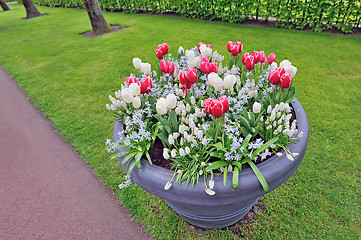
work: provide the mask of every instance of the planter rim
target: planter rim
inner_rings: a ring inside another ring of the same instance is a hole
[[[204,180],[200,177],[198,182],[192,187],[191,182],[186,188],[186,182],[178,183],[174,181],[172,187],[168,190],[164,190],[164,186],[172,177],[174,172],[155,165],[150,165],[146,159],[141,159],[141,169],[135,167],[131,173],[130,177],[136,184],[145,190],[163,199],[181,203],[185,201],[189,203],[189,195],[193,196],[191,205],[203,205],[205,201],[212,206],[219,205],[220,200],[225,204],[230,204],[242,201],[248,201],[266,194],[251,168],[241,170],[239,177],[239,187],[234,189],[232,186],[232,173],[228,173],[226,186],[223,185],[223,174],[214,176],[215,185],[214,186],[215,195],[209,196],[205,191]],[[274,156],[256,165],[266,180],[269,186],[269,192],[275,189],[292,176],[302,162],[306,150],[309,134],[309,125],[307,116],[302,106],[295,97],[291,103],[295,112],[298,128],[298,132],[303,132],[302,138],[290,145],[289,150],[293,153],[299,153],[299,155],[294,157],[294,161],[290,161],[282,149],[282,157]],[[117,133],[123,129],[123,123],[116,121],[114,125],[113,136],[114,141],[118,141],[119,137]],[[117,152],[121,152],[127,149],[123,147],[117,149]],[[125,156],[123,156],[118,158],[120,163]],[[125,170],[126,164],[121,166]],[[206,179],[208,187],[208,181],[210,177]]]

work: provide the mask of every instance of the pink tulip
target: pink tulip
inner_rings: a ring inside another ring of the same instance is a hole
[[[285,74],[282,75],[280,79],[280,87],[286,89],[290,87],[292,79],[292,75],[290,74],[285,73]]]
[[[238,49],[238,53],[241,53],[242,49],[242,42],[237,41],[235,44],[236,46],[237,44]]]
[[[238,50],[238,46],[234,44],[231,48],[231,52],[232,56],[237,56],[239,54]]]
[[[138,83],[138,82],[134,76],[131,76],[125,79],[127,80],[125,81],[128,86],[132,83]]]
[[[272,53],[271,53],[268,58],[268,59],[269,64],[273,64],[271,63],[275,62],[276,58],[276,54]]]
[[[187,75],[181,70],[179,73],[178,77],[181,84],[184,85],[185,85],[188,79],[187,80]]]
[[[160,64],[160,68],[163,74],[167,73],[168,71],[168,62],[165,60],[161,60],[159,66]]]
[[[197,44],[198,52],[201,53],[200,50],[200,46],[204,43],[200,42],[199,42],[198,46]]]

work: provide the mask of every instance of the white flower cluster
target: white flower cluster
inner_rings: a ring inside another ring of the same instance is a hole
[[[269,114],[265,121],[266,129],[266,130],[272,132],[274,136],[275,135],[282,133],[292,138],[295,133],[296,135],[298,131],[296,128],[296,120],[294,120],[290,127],[290,120],[292,117],[291,111],[291,107],[287,104],[282,102],[280,104],[276,104],[274,108],[270,105],[267,108],[267,113]]]
[[[125,178],[124,182],[123,182],[120,184],[118,186],[119,189],[123,189],[129,186],[129,184],[130,186],[132,182],[129,175],[126,175]]]

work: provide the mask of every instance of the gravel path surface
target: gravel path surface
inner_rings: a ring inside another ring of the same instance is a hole
[[[131,215],[125,208],[120,206],[115,195],[99,181],[90,168],[61,136],[57,134],[50,121],[38,110],[34,107],[31,101],[26,95],[9,76],[5,70],[0,66],[0,240],[21,239],[78,239],[151,239],[136,222],[131,220]]]

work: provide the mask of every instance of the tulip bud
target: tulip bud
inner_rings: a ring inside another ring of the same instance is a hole
[[[269,73],[268,80],[269,78],[270,83],[274,85],[278,85],[280,81],[280,73],[277,69]]]
[[[140,71],[146,75],[149,75],[151,72],[151,65],[148,63],[141,63],[140,70]]]
[[[156,49],[155,54],[156,52],[156,57],[160,60],[162,60],[164,55],[163,56],[163,52],[159,49]]]
[[[235,44],[231,41],[230,40],[227,44],[227,48],[228,52],[232,53],[231,52],[232,46]]]
[[[123,100],[127,103],[131,103],[134,97],[133,90],[129,88],[124,88],[121,93],[122,97]]]
[[[252,71],[250,70],[254,69],[255,64],[254,59],[255,58],[251,55],[246,57],[245,56],[244,65],[246,66],[247,70]]]
[[[184,49],[181,45],[178,50],[178,54],[183,55],[184,53]]]
[[[156,105],[156,109],[158,114],[162,115],[166,114],[168,110],[166,104],[166,99],[162,97],[161,99],[160,97],[157,101]]]
[[[226,113],[229,111],[229,103],[228,99],[226,95],[223,96],[222,95],[219,99],[220,104],[221,103],[223,108],[223,112]]]
[[[261,109],[261,104],[259,102],[255,102],[253,105],[253,112],[257,114],[260,113]]]
[[[252,55],[254,58],[254,63],[257,64],[260,60],[260,55],[258,51],[254,51],[252,54]]]
[[[141,104],[141,100],[139,96],[138,96],[134,98],[132,102],[134,108],[138,109],[139,107],[140,109]]]
[[[188,81],[192,84],[196,83],[197,81],[197,70],[195,69],[188,69],[187,74]],[[188,90],[190,87],[187,86]]]
[[[172,109],[174,109],[176,106],[177,100],[175,94],[168,94],[166,98],[166,104],[167,108]]]
[[[133,65],[136,69],[140,69],[141,63],[141,59],[137,58],[133,58]]]
[[[168,62],[165,60],[161,60],[159,65],[162,72],[164,74],[168,72]]]
[[[224,90],[225,89],[231,89],[234,85],[237,80],[236,77],[237,76],[231,75],[230,74],[226,76],[225,77],[223,81]]]
[[[261,62],[263,64],[265,62],[266,58],[264,51],[260,51],[259,54],[259,62]]]
[[[221,102],[216,100],[214,104],[211,108],[211,111],[212,115],[216,118],[220,118],[223,114],[224,113],[223,110],[223,104],[222,106]]]
[[[238,50],[238,46],[234,44],[231,48],[231,52],[232,56],[237,56],[239,54]]]
[[[212,72],[217,73],[218,71],[217,62],[214,62],[210,63],[210,71],[208,72]]]
[[[268,56],[268,60],[269,64],[271,64],[276,61],[276,54],[272,53]]]
[[[136,83],[131,83],[129,86],[129,87],[132,91],[134,96],[136,96],[140,95],[140,86]]]
[[[175,66],[173,62],[169,63],[168,64],[168,72],[171,76],[173,74],[175,70]]]
[[[287,73],[286,73],[282,75],[280,79],[280,87],[286,89],[290,87],[292,79],[292,75]]]

